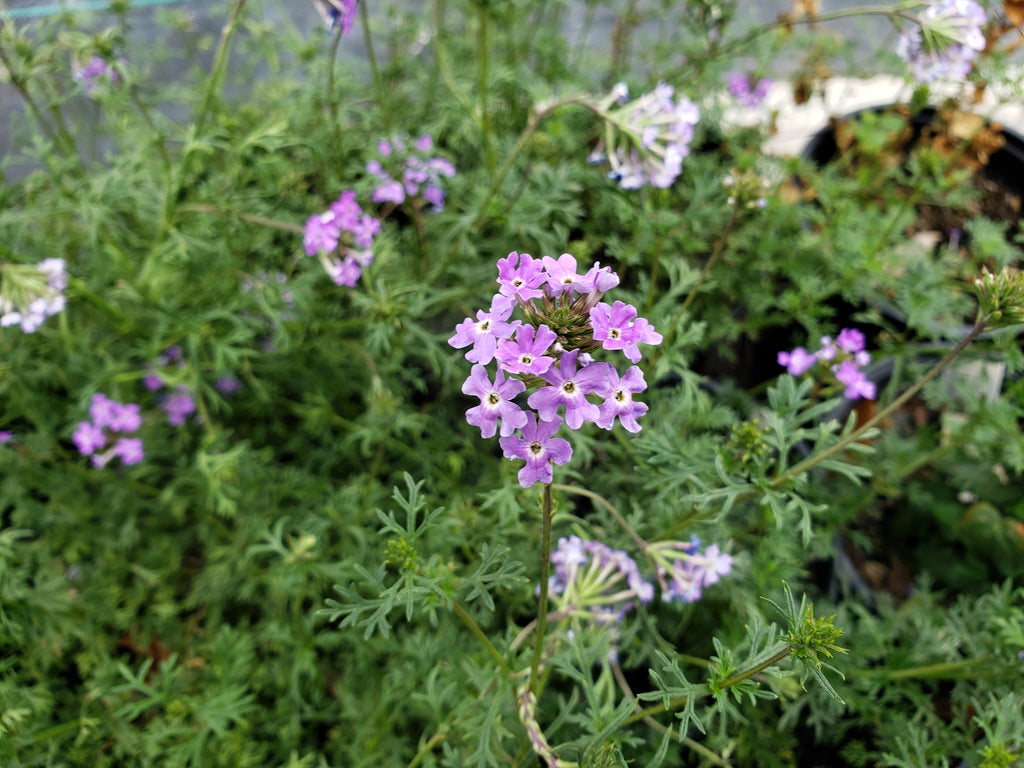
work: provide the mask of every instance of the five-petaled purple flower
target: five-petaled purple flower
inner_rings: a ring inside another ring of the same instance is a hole
[[[464,394],[478,396],[481,404],[466,411],[467,423],[480,427],[483,438],[493,437],[497,430],[497,422],[501,420],[500,433],[502,437],[508,437],[527,424],[527,414],[512,401],[514,397],[525,390],[525,384],[517,379],[506,380],[500,369],[496,371],[494,383],[489,379],[485,366],[478,364],[473,366],[471,375],[463,385],[462,390]]]
[[[526,412],[527,422],[520,430],[521,436],[499,437],[499,443],[505,458],[512,460],[518,459],[526,461],[525,466],[518,471],[518,479],[523,488],[530,488],[535,482],[550,483],[553,479],[553,471],[552,464],[562,465],[570,460],[572,453],[571,445],[565,439],[554,437],[562,421],[559,416],[549,421],[538,421],[534,413]]]
[[[541,420],[552,421],[559,407],[565,405],[565,423],[571,429],[579,429],[585,421],[597,421],[600,416],[600,411],[597,405],[587,400],[586,396],[591,393],[602,394],[607,391],[610,377],[616,372],[610,363],[593,363],[577,370],[576,365],[579,350],[571,350],[563,353],[557,366],[550,367],[541,377],[550,385],[540,389],[529,396],[528,405],[536,410]]]

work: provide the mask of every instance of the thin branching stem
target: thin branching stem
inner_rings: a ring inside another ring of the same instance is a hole
[[[912,398],[928,383],[946,368],[972,343],[981,335],[987,324],[983,319],[978,321],[967,335],[913,385],[889,405],[877,413],[861,426],[833,445],[803,460],[769,482],[767,488],[774,489],[781,487],[796,477],[840,452],[848,446],[864,437],[868,432],[888,418]]]
[[[231,46],[246,0],[237,0],[230,16],[222,29],[214,60],[201,107],[197,116],[195,126],[195,132],[197,136],[202,134],[205,128],[214,104],[220,93],[226,74]]]

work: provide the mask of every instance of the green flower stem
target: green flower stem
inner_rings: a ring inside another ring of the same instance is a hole
[[[486,165],[489,173],[493,176],[496,166],[496,160],[492,137],[493,132],[488,104],[489,94],[488,88],[489,82],[489,30],[490,24],[483,4],[477,4],[478,32],[478,47],[477,58],[479,66],[478,75],[478,91],[481,135]]]
[[[128,94],[130,100],[135,107],[143,121],[153,134],[153,143],[159,153],[165,173],[165,188],[169,184],[171,165],[170,158],[166,146],[166,136],[156,125],[148,108],[141,100],[135,87],[131,86]],[[165,189],[165,194],[169,194],[169,189]]]
[[[22,98],[44,136],[60,149],[63,154],[69,157],[77,156],[75,151],[74,144],[67,132],[59,127],[56,131],[45,118],[42,110],[29,91],[27,82],[16,70],[3,45],[0,45],[0,62],[7,73],[9,81]]]
[[[473,224],[471,228],[478,229],[488,220],[487,210],[491,201],[509,172],[518,156],[539,127],[541,122],[560,107],[574,104],[586,107],[597,114],[601,114],[584,94],[543,103],[533,113],[523,131],[499,168],[492,176],[492,181],[485,195]]]
[[[361,27],[362,25],[364,42],[377,96],[377,103],[380,109],[386,134],[390,134],[392,130],[392,124],[391,113],[380,69],[375,53],[369,21],[368,8],[368,2],[361,2],[359,4]]]
[[[508,663],[475,621],[462,606],[457,600],[452,599],[452,609],[455,614],[470,631],[475,636],[506,675],[512,675],[512,670]]]
[[[628,523],[622,514],[609,502],[599,494],[584,488],[554,483],[553,488],[558,490],[585,496],[598,504],[610,514],[641,550],[645,550],[648,544]]]
[[[734,674],[717,685],[718,690],[730,688],[772,666],[792,654],[794,647],[788,646],[763,662],[747,670]],[[688,697],[682,696],[671,700],[667,703],[659,704],[639,710],[624,721],[623,726],[628,725],[652,716],[666,712],[683,705],[687,702]],[[700,694],[700,698],[710,695],[711,691],[709,690]]]
[[[340,24],[339,24],[332,42],[327,64],[326,83],[325,82],[326,94],[325,102],[328,106],[331,116],[337,124],[340,109],[335,88],[335,73],[337,57],[342,36],[342,29]]]
[[[218,208],[212,205],[204,204],[187,204],[180,207],[178,211],[187,212],[204,213],[223,216],[234,216],[242,220],[267,227],[300,234],[304,232],[303,226],[287,222],[240,211],[230,211]]]
[[[452,73],[446,49],[441,38],[442,33],[445,28],[444,18],[445,14],[445,7],[444,0],[435,0],[434,9],[434,30],[438,41],[434,48],[437,65],[442,79],[448,88],[467,113],[472,113],[473,107],[470,99],[457,83]]]
[[[878,15],[885,16],[893,20],[902,19],[918,24],[918,17],[909,10],[917,2],[907,2],[896,7],[875,5],[857,7],[823,14],[811,15],[791,19],[787,18],[755,28],[745,35],[712,51],[718,56],[730,55],[734,50],[746,47],[763,35],[775,30],[791,27],[796,24],[814,24],[839,20],[852,17]]]
[[[692,739],[684,736],[682,743],[702,756],[709,762],[715,765],[726,766],[730,765],[718,755]],[[634,694],[619,665],[613,663],[611,667],[613,675],[620,689],[627,698],[634,698]],[[661,734],[667,733],[670,729],[649,716],[645,716],[643,722]],[[709,663],[704,660],[697,660],[705,664]]]
[[[768,490],[778,488],[796,477],[843,450],[849,445],[861,439],[870,430],[889,417],[913,397],[928,383],[947,367],[974,341],[981,335],[986,326],[986,321],[982,319],[976,323],[969,333],[921,378],[888,406],[880,411],[860,427],[835,444],[800,462],[772,480],[767,485]]]
[[[529,688],[535,695],[539,696],[539,679],[538,672],[540,667],[546,633],[549,590],[550,560],[553,506],[552,501],[552,483],[544,483],[542,506],[542,539],[541,543],[542,553],[540,581],[540,593],[538,607],[535,641],[530,671]]]
[[[201,135],[212,110],[213,104],[219,93],[225,78],[231,45],[246,0],[236,0],[233,10],[222,30],[201,108],[197,116],[195,127],[195,135]]]
[[[935,679],[944,680],[973,679],[985,673],[976,668],[994,662],[993,656],[986,656],[932,664],[900,669],[874,669],[852,670],[846,673],[849,677],[879,677],[889,680],[918,679]],[[992,670],[992,675],[1001,675],[1003,670]]]

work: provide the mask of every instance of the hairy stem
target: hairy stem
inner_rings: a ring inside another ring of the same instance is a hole
[[[246,0],[236,0],[232,13],[223,27],[201,107],[196,120],[195,134],[200,135],[205,128],[214,104],[222,88],[226,73],[231,46]]]
[[[542,552],[540,581],[539,585],[540,589],[535,640],[530,672],[528,687],[535,695],[539,694],[539,679],[538,672],[540,667],[546,633],[549,591],[550,559],[553,508],[552,499],[552,483],[544,483],[542,506],[542,537],[541,544]]]

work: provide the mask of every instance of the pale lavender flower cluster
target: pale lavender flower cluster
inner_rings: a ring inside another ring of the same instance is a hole
[[[843,388],[843,393],[846,398],[853,400],[860,398],[874,399],[876,392],[876,385],[868,379],[862,368],[870,362],[871,356],[865,349],[865,337],[861,331],[854,329],[842,329],[835,340],[828,336],[821,337],[819,349],[813,353],[802,347],[798,347],[791,351],[782,351],[778,353],[777,362],[786,368],[788,373],[795,376],[801,376],[817,366],[827,368]]]
[[[73,66],[73,79],[81,84],[86,95],[91,95],[101,83],[108,83],[115,84],[121,82],[121,76],[114,64],[97,55],[93,55],[84,66]],[[126,64],[125,59],[118,59],[118,65],[122,66]]]
[[[497,262],[499,289],[489,308],[458,324],[448,344],[459,349],[470,347],[465,356],[474,366],[461,391],[479,398],[480,404],[466,411],[467,423],[479,427],[485,439],[497,434],[505,458],[527,462],[517,475],[523,487],[553,480],[552,464],[563,465],[573,453],[568,441],[555,436],[563,422],[574,431],[588,421],[610,430],[616,419],[630,432],[641,431],[637,419],[647,411],[647,406],[632,397],[647,388],[641,369],[634,364],[621,375],[612,363],[595,361],[591,353],[600,349],[622,352],[632,364],[641,361],[640,344],[659,344],[663,338],[645,318],[639,317],[636,308],[617,300],[612,306],[601,301],[604,293],[619,284],[617,274],[597,264],[581,275],[572,254],[537,259],[514,251]],[[528,412],[514,398],[532,387],[539,387],[526,398]],[[510,317],[518,306],[526,322]],[[497,369],[492,380],[486,367],[494,361]]]
[[[689,154],[695,126],[700,119],[700,111],[697,105],[685,97],[675,100],[674,87],[660,82],[653,91],[615,108],[600,109],[606,123],[606,135],[600,146],[590,155],[589,160],[596,163],[607,162],[612,166],[608,177],[617,180],[623,189],[636,189],[648,184],[657,188],[670,187],[681,172],[683,159]],[[616,85],[606,103],[623,100],[627,93],[626,86],[621,83]]]
[[[918,16],[919,24],[913,24],[902,30],[896,46],[896,53],[910,65],[912,76],[919,82],[929,82],[942,78],[963,78],[968,75],[978,54],[985,48],[985,36],[982,28],[986,22],[985,9],[974,0],[935,0],[927,5]]]
[[[561,610],[571,611],[575,615],[581,615],[599,624],[615,623],[638,601],[644,605],[654,598],[654,587],[641,574],[636,562],[625,551],[613,549],[601,542],[571,536],[560,539],[550,558],[554,573],[549,580],[549,592]]]
[[[757,108],[763,103],[773,82],[770,78],[764,77],[757,78],[750,72],[744,72],[734,71],[727,76],[727,85],[730,92],[736,99],[740,106],[748,108]]]
[[[549,578],[549,590],[560,610],[583,616],[599,624],[615,623],[637,603],[646,604],[652,600],[655,593],[653,584],[643,576],[636,562],[624,551],[612,549],[601,542],[571,536],[560,539],[550,556],[554,574]],[[689,542],[669,541],[646,544],[643,552],[655,568],[655,578],[660,587],[662,601],[692,603],[701,599],[703,588],[713,585],[732,570],[733,559],[714,543],[700,552],[700,540],[694,536]]]
[[[647,546],[645,553],[656,564],[657,576],[663,601],[692,603],[701,599],[703,588],[715,584],[732,570],[732,557],[722,551],[717,544],[713,544],[700,551],[700,538],[694,537],[688,542],[669,541],[653,543]]]
[[[444,208],[445,196],[441,185],[442,179],[454,177],[456,170],[454,165],[445,158],[431,155],[434,146],[431,135],[422,135],[409,146],[404,138],[396,138],[391,141],[381,140],[377,146],[380,159],[369,160],[365,169],[379,181],[370,198],[375,202],[389,202],[399,206],[409,198],[420,198],[436,212]]]
[[[115,458],[120,458],[124,465],[139,464],[145,456],[141,438],[126,437],[138,430],[142,422],[139,404],[122,404],[110,399],[101,393],[95,393],[92,398],[89,409],[90,420],[79,422],[72,436],[72,440],[81,454],[90,457],[94,467],[101,469]],[[109,440],[114,444],[104,452],[99,452],[107,446]]]
[[[318,256],[325,271],[335,284],[353,287],[361,276],[362,270],[373,262],[372,245],[381,228],[380,220],[362,212],[354,191],[343,191],[329,209],[308,219],[304,231],[304,248],[308,256]]]
[[[58,258],[48,258],[35,265],[0,264],[0,292],[0,327],[19,326],[24,333],[34,333],[46,319],[62,311],[66,302],[63,292],[68,285],[64,259]]]

